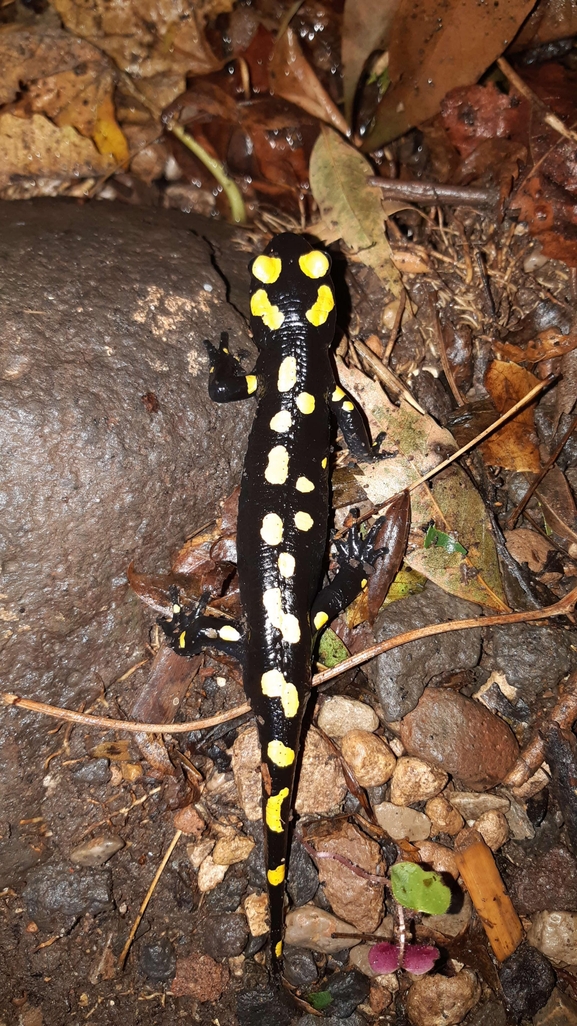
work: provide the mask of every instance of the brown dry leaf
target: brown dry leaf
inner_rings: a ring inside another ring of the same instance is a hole
[[[73,0],[53,0],[53,6],[70,32],[87,40],[109,55],[121,70],[134,77],[145,79],[158,75],[203,75],[219,69],[224,62],[215,57],[206,40],[197,3],[191,4],[185,0],[89,0],[81,4]],[[223,0],[220,10],[231,10],[231,2]]]
[[[386,42],[395,12],[399,4],[399,0],[346,0],[343,15],[342,46],[343,88],[345,115],[350,125],[356,88],[365,64],[372,52],[378,49],[386,49]]]
[[[424,121],[436,113],[443,97],[454,87],[474,83],[491,63],[502,54],[533,7],[536,0],[512,0],[500,5],[481,4],[476,0],[402,0],[393,21],[389,49],[389,73],[391,85],[378,107],[373,126],[362,147],[367,152],[401,135],[414,125]]]
[[[2,26],[0,33],[0,66],[2,70],[2,77],[0,81],[0,104],[10,103],[20,94],[23,84],[50,77],[62,72],[79,70],[93,64],[100,67],[100,73],[104,74],[109,62],[100,51],[84,41],[59,30],[24,29],[21,25]]]
[[[566,335],[562,334],[557,328],[548,328],[538,333],[535,339],[522,346],[514,345],[509,343],[493,342],[493,351],[503,360],[510,360],[516,363],[526,362],[531,363],[538,363],[542,361],[563,355],[577,349],[577,332]]]
[[[6,189],[10,184],[12,176],[23,176],[53,178],[64,181],[70,178],[79,179],[106,175],[115,169],[117,163],[112,156],[99,153],[91,140],[84,138],[68,125],[60,129],[40,114],[26,120],[7,113],[0,117],[0,189]]]
[[[391,251],[393,262],[399,271],[406,274],[417,274],[428,273],[430,270],[430,263],[425,253],[420,253],[409,247],[400,247],[392,245]]]
[[[126,762],[130,761],[130,742],[127,740],[114,740],[116,741],[103,742],[90,749],[89,753],[92,758],[105,758],[117,762]]]
[[[505,532],[506,545],[509,552],[518,563],[526,563],[532,572],[541,572],[544,568],[549,554],[554,548],[549,542],[534,530],[526,528],[520,528]]]
[[[536,495],[541,505],[546,524],[564,544],[572,557],[577,556],[577,509],[571,490],[563,473],[558,467],[552,467],[536,490]]]
[[[289,27],[276,43],[269,69],[271,88],[273,93],[294,104],[320,120],[331,125],[343,134],[347,135],[348,125],[339,110],[321,85],[314,71],[303,55],[298,39],[294,31]]]
[[[534,425],[534,403],[513,417],[483,443],[481,449],[486,464],[500,467],[509,470],[538,473],[540,464],[537,438]],[[513,363],[493,360],[488,369],[485,380],[485,384],[500,415],[508,411],[534,387],[539,383],[538,379],[527,370]]]

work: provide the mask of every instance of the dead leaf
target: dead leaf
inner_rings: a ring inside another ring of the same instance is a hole
[[[577,510],[574,497],[565,477],[559,467],[552,467],[536,490],[536,495],[542,507],[543,514],[546,524],[563,543],[574,559],[577,555]]]
[[[0,189],[6,189],[10,184],[12,176],[51,177],[61,180],[89,178],[106,175],[115,169],[116,163],[113,157],[99,153],[91,140],[84,138],[74,129],[69,126],[59,128],[43,116],[37,114],[27,120],[7,113],[0,115]]]
[[[338,108],[321,85],[313,69],[303,55],[295,32],[289,27],[276,43],[269,71],[272,92],[301,108],[320,120],[329,124],[345,135],[349,127]]]
[[[126,739],[100,743],[89,751],[91,758],[105,758],[117,762],[128,762],[130,759],[130,742]]]
[[[378,49],[386,50],[388,36],[394,15],[400,0],[345,0],[343,16],[342,45],[343,89],[345,116],[348,122],[352,123],[353,106],[357,84],[366,63],[372,52]]]
[[[538,444],[534,423],[534,403],[517,414],[489,437],[480,447],[486,464],[510,470],[538,473],[540,467]],[[485,385],[500,415],[508,411],[534,387],[539,383],[538,379],[528,371],[514,363],[499,361],[493,361],[489,366],[485,379]]]
[[[492,62],[501,55],[534,5],[535,0],[511,0],[498,6],[481,4],[476,0],[401,0],[392,24],[389,48],[389,73],[391,85],[378,107],[373,125],[363,144],[363,150],[370,152],[379,146],[401,135],[410,128],[434,115],[447,92],[457,86],[474,83]]]
[[[548,557],[554,546],[534,530],[526,528],[519,528],[511,531],[505,531],[506,546],[509,552],[518,563],[526,563],[531,571],[540,572],[544,569]]]

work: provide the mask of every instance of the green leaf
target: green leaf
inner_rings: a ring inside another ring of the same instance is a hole
[[[331,1003],[333,999],[331,993],[328,991],[321,991],[314,993],[310,993],[307,995],[307,999],[310,1005],[317,1010],[322,1010],[328,1007]]]
[[[345,660],[349,655],[347,648],[334,632],[330,628],[326,628],[321,636],[318,651],[318,659],[326,668],[332,668]]]
[[[390,871],[391,886],[394,896],[399,903],[405,907],[432,915],[442,914],[446,912],[451,902],[451,891],[443,882],[440,876],[433,871],[425,871],[417,864],[409,862],[402,862],[394,865]]]
[[[424,547],[429,548],[433,546],[438,546],[444,549],[449,553],[457,552],[465,556],[467,555],[467,550],[450,535],[436,529],[432,523],[426,533],[424,540]]]

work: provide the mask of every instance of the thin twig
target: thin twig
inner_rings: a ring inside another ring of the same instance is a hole
[[[526,505],[546,475],[558,458],[562,450],[577,426],[577,416],[575,416],[566,432],[558,445],[524,495],[507,520],[507,528],[512,529]]]
[[[397,310],[392,328],[390,334],[382,359],[383,365],[388,366],[389,360],[396,341],[406,303],[406,293],[404,288],[399,297]]]
[[[527,781],[539,767],[544,760],[546,740],[541,734],[546,732],[546,728],[537,731],[521,751],[520,755],[512,769],[504,779],[504,784],[509,787],[519,787]],[[573,672],[566,682],[563,694],[549,716],[549,722],[553,722],[563,729],[571,729],[577,717],[577,672]]]
[[[447,355],[446,346],[443,332],[436,309],[433,305],[433,324],[438,346],[442,366],[448,384],[458,406],[462,407],[464,404],[464,400],[456,383]]]
[[[425,412],[406,388],[397,376],[361,341],[354,342],[354,348],[362,357],[365,362],[376,376],[395,397],[401,397],[408,403],[418,412],[424,416]]]
[[[181,829],[176,831],[159,866],[140,908],[135,921],[131,929],[127,940],[118,960],[119,967],[123,969],[131,946],[143,916],[162,873],[178,841],[182,835]]]
[[[495,206],[499,199],[498,189],[462,187],[441,184],[433,182],[402,181],[377,177],[372,177],[368,179],[370,185],[377,187],[383,192],[386,198],[396,199],[397,198],[424,205],[439,204],[476,206]]]
[[[543,121],[559,134],[573,143],[577,143],[577,132],[567,127],[560,119],[529,87],[504,58],[500,58],[496,61],[498,66],[517,92],[521,93],[533,106],[539,113]]]

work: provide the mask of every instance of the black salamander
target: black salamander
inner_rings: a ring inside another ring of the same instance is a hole
[[[229,352],[225,333],[218,348],[206,342],[210,359],[209,394],[217,403],[256,397],[257,407],[245,457],[239,505],[237,544],[240,591],[244,614],[243,625],[204,615],[205,601],[190,615],[175,601],[172,619],[160,621],[174,648],[183,655],[193,655],[207,645],[235,655],[243,664],[245,689],[257,721],[263,759],[263,792],[272,966],[274,974],[280,974],[289,821],[302,720],[311,682],[311,653],[316,633],[357,595],[366,582],[366,564],[374,560],[374,529],[364,543],[353,530],[349,544],[341,547],[340,567],[331,584],[319,592],[328,531],[329,497],[330,413],[335,415],[351,454],[363,460],[375,458],[359,408],[335,379],[329,356],[335,328],[335,303],[329,257],[293,233],[278,234],[251,264],[251,327],[259,353],[254,372],[247,375]]]

